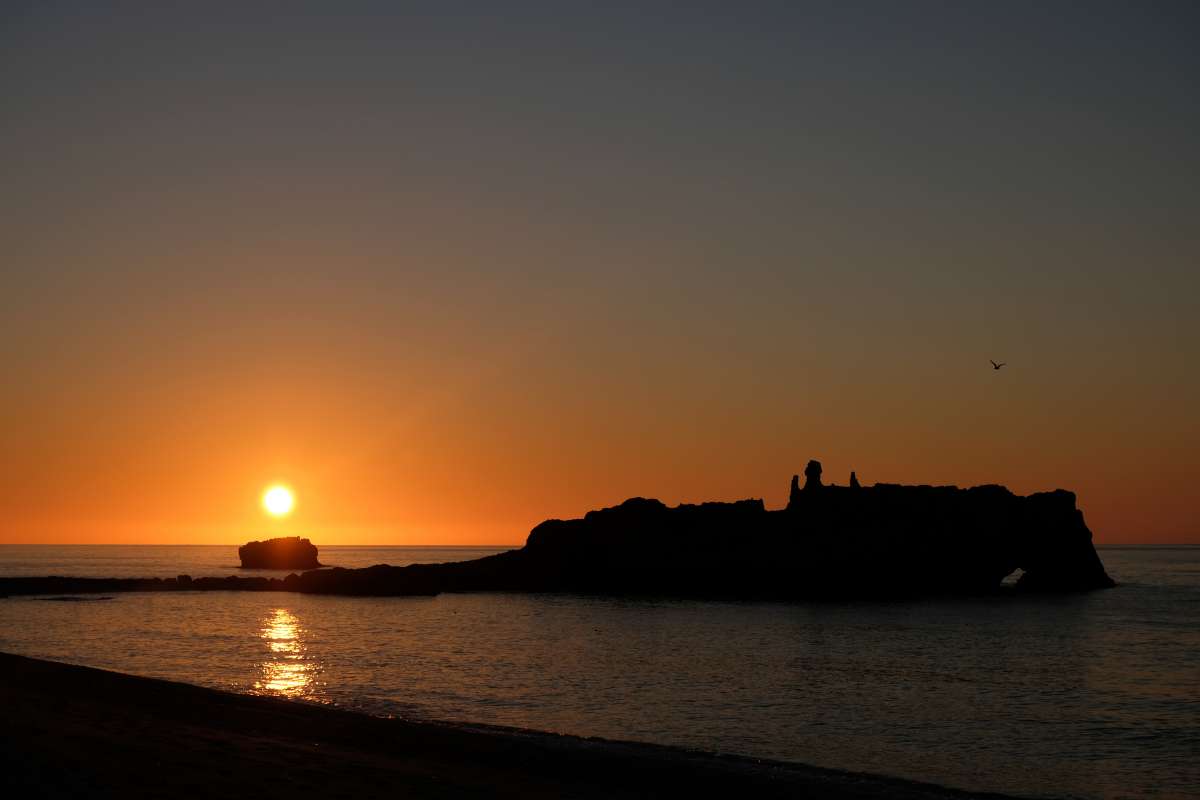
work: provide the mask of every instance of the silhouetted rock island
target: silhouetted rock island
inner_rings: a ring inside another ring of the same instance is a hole
[[[998,485],[962,489],[951,486],[860,485],[855,475],[848,487],[821,484],[821,464],[812,460],[804,471],[804,487],[794,476],[786,509],[769,511],[760,499],[669,507],[654,499],[633,498],[617,506],[587,513],[582,519],[545,521],[533,528],[523,548],[467,562],[314,570],[277,579],[264,577],[131,580],[56,578],[0,578],[0,594],[184,590],[290,591],[350,595],[430,595],[442,592],[491,591],[562,592],[714,598],[790,600],[837,598],[899,599],[933,595],[976,595],[1000,592],[1005,577],[1022,570],[1012,592],[1079,592],[1114,586],[1095,550],[1073,493],[1062,490],[1019,496]]]
[[[238,548],[242,568],[279,569],[313,569],[322,566],[318,560],[318,549],[307,538],[293,537],[271,538],[265,541],[252,541]]]

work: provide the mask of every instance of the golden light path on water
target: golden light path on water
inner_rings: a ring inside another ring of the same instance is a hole
[[[305,658],[305,648],[299,619],[287,609],[278,608],[265,618],[260,635],[267,645],[269,655],[262,665],[260,678],[255,684],[256,691],[267,694],[274,694],[292,698],[312,698],[316,685],[315,667]]]

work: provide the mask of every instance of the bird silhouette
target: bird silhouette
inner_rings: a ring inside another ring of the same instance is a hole
[[[993,360],[989,360],[994,370],[998,370],[1002,367],[1005,366],[1006,362],[1002,362],[998,363]]]

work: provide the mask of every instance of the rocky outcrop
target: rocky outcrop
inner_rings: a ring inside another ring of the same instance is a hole
[[[786,599],[823,598],[898,598],[925,595],[985,594],[999,591],[1004,578],[1021,569],[1017,591],[1080,591],[1113,586],[1096,553],[1073,494],[1062,490],[1022,497],[996,485],[971,488],[881,485],[852,488],[814,484],[787,511],[765,511],[760,501],[671,508],[640,498],[577,520],[546,522],[534,529],[523,551],[536,568],[531,570],[539,590],[673,594],[693,596]]]
[[[801,490],[799,484],[799,475],[793,475],[791,481],[789,493],[788,509],[799,502],[799,499]]]
[[[821,479],[822,467],[819,461],[814,460],[810,460],[806,466],[804,473],[806,480],[804,488],[807,491],[818,489],[822,487]]]
[[[318,560],[318,549],[306,538],[292,537],[270,539],[265,541],[252,541],[238,548],[242,568],[275,569],[314,569],[322,566]]]
[[[633,498],[617,506],[590,512],[580,519],[546,521],[533,528],[523,548],[467,562],[358,569],[320,569],[279,578],[216,578],[133,580],[54,578],[0,578],[0,595],[223,590],[274,591],[354,595],[420,595],[468,591],[523,591],[781,600],[840,598],[900,599],[934,595],[976,595],[1002,592],[1078,592],[1114,586],[1100,561],[1073,493],[1063,490],[1020,496],[998,485],[968,488],[880,484],[849,487],[820,485],[820,465],[810,461],[804,491],[795,485],[787,509],[769,512],[760,499],[670,507],[654,499]],[[1002,588],[1003,580],[1020,569],[1023,573],[1014,587]]]
[[[818,460],[810,460],[804,469],[805,481],[802,491],[799,485],[799,476],[793,474],[790,487],[787,509],[791,509],[797,506],[801,502],[802,492],[810,492],[819,490],[823,488],[821,483],[822,467]]]

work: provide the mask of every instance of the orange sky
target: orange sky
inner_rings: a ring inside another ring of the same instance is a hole
[[[917,24],[834,9],[817,19],[783,7],[721,20],[712,8],[671,20],[616,10],[510,9],[508,16],[414,16],[374,6],[343,16],[146,8],[128,16],[68,3],[54,13],[31,6],[0,29],[0,90],[6,98],[0,216],[0,542],[235,543],[271,535],[305,534],[318,543],[520,544],[535,523],[646,495],[671,503],[760,497],[781,508],[790,476],[818,457],[831,481],[979,484],[1000,482],[1019,492],[1073,488],[1099,542],[1200,542],[1200,516],[1190,494],[1200,475],[1200,353],[1196,50],[1150,8],[1078,22],[1037,10],[942,10]],[[272,481],[290,483],[300,503],[288,520],[267,520],[257,500]]]

